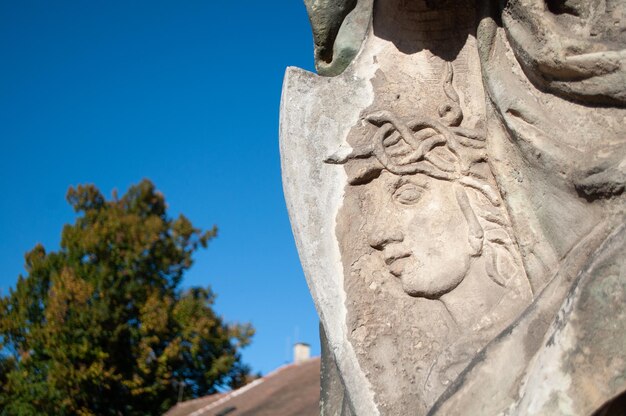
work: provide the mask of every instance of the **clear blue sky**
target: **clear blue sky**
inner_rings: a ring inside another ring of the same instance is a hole
[[[96,2],[83,0],[37,1],[0,1],[0,289],[5,295],[23,270],[23,254],[40,241],[49,251],[58,249],[61,227],[75,218],[64,197],[69,186],[93,182],[109,197],[113,188],[123,192],[132,184],[149,177],[165,195],[172,217],[182,212],[203,229],[216,224],[220,234],[205,251],[197,253],[196,262],[184,281],[184,286],[211,285],[218,296],[216,310],[229,321],[251,321],[258,331],[251,346],[244,350],[244,361],[265,374],[287,361],[294,337],[312,344],[314,354],[319,354],[318,321],[299,263],[283,199],[278,148],[278,114],[282,80],[286,65],[313,68],[312,38],[302,0],[248,1],[189,1],[121,0]]]

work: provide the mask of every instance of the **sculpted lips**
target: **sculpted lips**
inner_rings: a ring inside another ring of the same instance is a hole
[[[405,259],[411,256],[411,253],[399,246],[397,247],[388,246],[384,251],[384,258],[385,264],[389,266],[389,270],[394,276],[398,277],[403,273],[405,261],[401,259]]]

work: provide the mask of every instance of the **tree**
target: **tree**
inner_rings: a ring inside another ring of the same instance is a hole
[[[185,399],[212,393],[218,388],[241,384],[249,368],[241,362],[239,350],[248,344],[253,334],[251,325],[227,324],[213,311],[214,295],[209,288],[180,289],[183,273],[192,266],[192,254],[216,236],[216,228],[206,231],[195,228],[183,215],[174,220],[167,216],[165,200],[150,181],[144,180],[119,199],[115,193],[108,202],[94,185],[69,188],[67,199],[78,215],[75,223],[64,227],[59,252],[47,252],[40,244],[25,255],[27,276],[21,276],[8,296],[0,298],[0,415],[133,415],[160,414],[175,403],[182,386]]]

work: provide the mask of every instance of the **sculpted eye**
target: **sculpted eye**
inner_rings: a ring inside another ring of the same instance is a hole
[[[421,187],[417,185],[411,183],[407,183],[397,188],[393,195],[394,200],[404,205],[412,205],[418,202],[422,196],[425,190]]]

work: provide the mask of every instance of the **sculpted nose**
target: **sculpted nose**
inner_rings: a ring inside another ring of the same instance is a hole
[[[378,228],[371,233],[368,239],[368,242],[371,247],[377,250],[382,250],[386,246],[391,243],[396,242],[403,242],[404,237],[401,231],[397,230],[389,230],[381,228]]]

